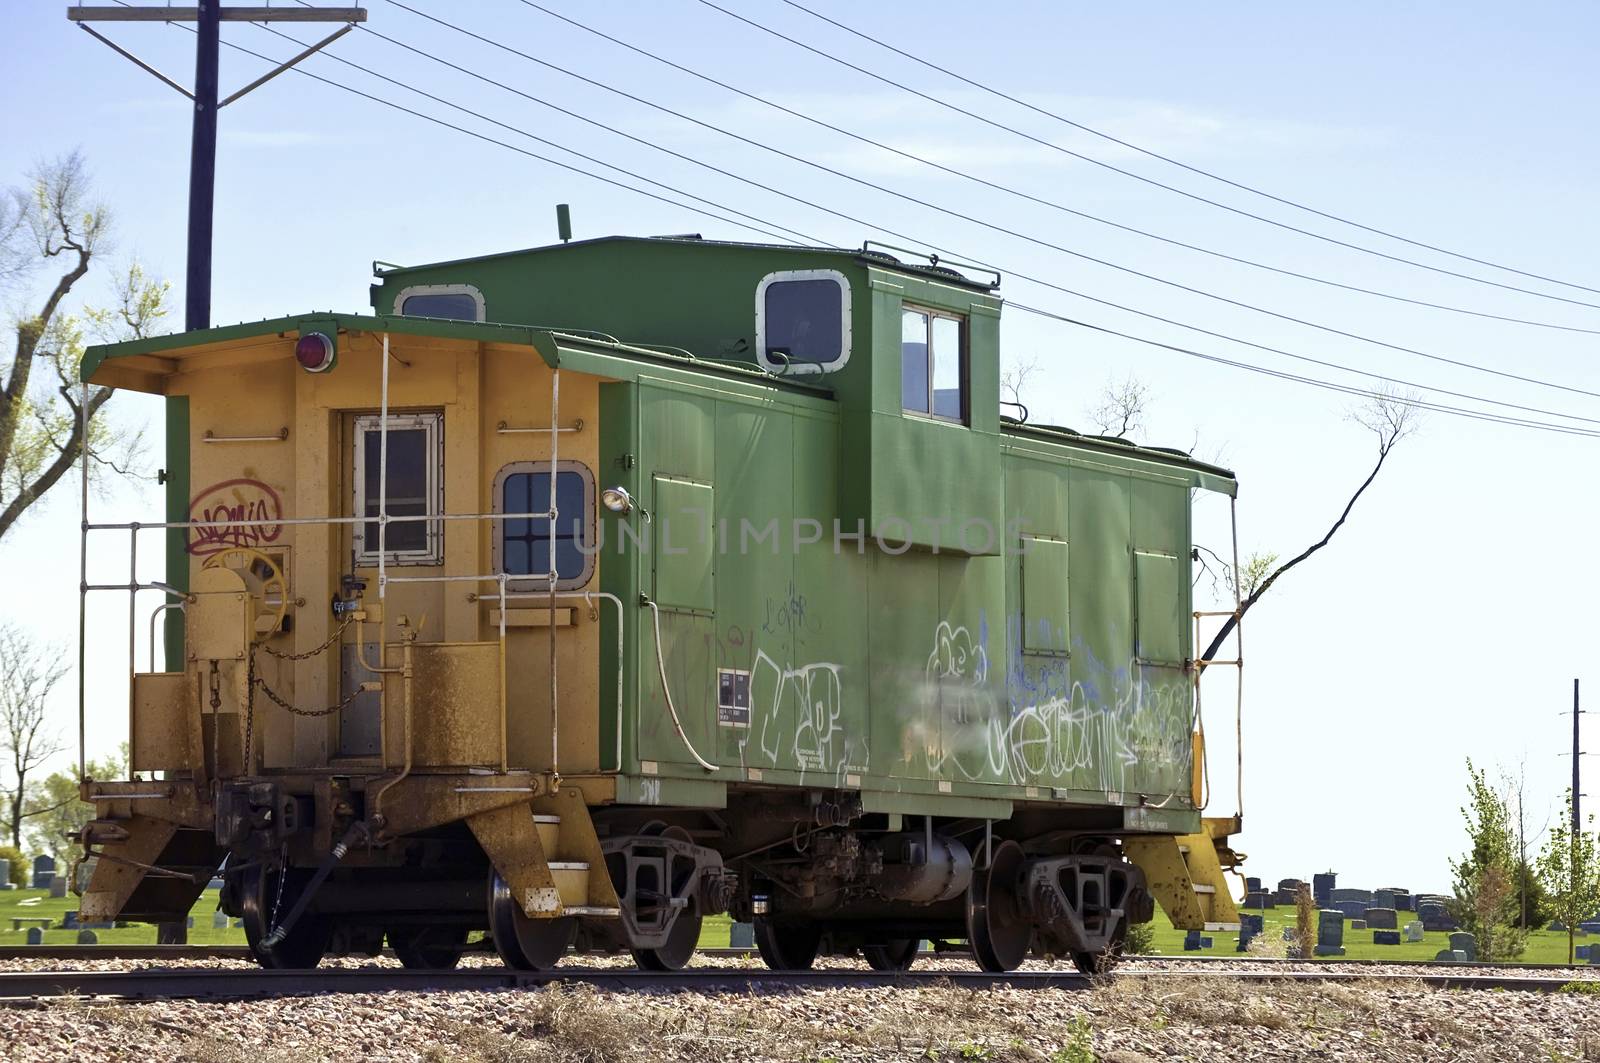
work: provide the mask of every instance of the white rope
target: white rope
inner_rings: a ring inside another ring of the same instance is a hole
[[[644,604],[652,610],[655,638],[655,649],[662,688],[674,726],[680,738],[696,762],[708,772],[715,772],[719,769],[699,755],[688,738],[677,713],[668,686],[661,641],[658,606],[653,600],[645,599]]]

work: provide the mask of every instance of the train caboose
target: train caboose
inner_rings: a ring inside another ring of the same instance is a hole
[[[330,952],[375,952],[386,940],[407,966],[451,967],[480,930],[509,966],[543,968],[571,947],[631,951],[642,966],[683,966],[711,913],[753,921],[760,953],[774,969],[806,968],[820,952],[858,952],[876,968],[909,966],[919,941],[967,942],[982,968],[1013,969],[1032,948],[1092,966],[1160,903],[1181,928],[1237,925],[1223,873],[1238,820],[1203,820],[1190,587],[1191,496],[1237,489],[1232,474],[1184,455],[1001,417],[998,280],[875,247],[824,250],[679,238],[603,238],[415,268],[376,263],[372,315],[312,313],[91,349],[83,380],[167,396],[166,520],[85,525],[86,551],[132,544],[129,583],[84,588],[130,592],[129,624],[163,614],[165,670],[129,671],[131,781],[86,780],[97,814],[82,836],[94,869],[81,903],[85,919],[181,920],[213,872],[262,965],[311,966]],[[165,579],[143,577],[156,535],[164,539]]]

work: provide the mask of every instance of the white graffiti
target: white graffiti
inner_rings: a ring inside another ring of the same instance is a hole
[[[1031,669],[1018,652],[1007,671],[1005,696],[990,685],[990,666],[981,636],[976,639],[966,627],[939,622],[920,686],[924,720],[916,737],[931,772],[958,775],[967,780],[1021,784],[1038,782],[1117,794],[1131,788],[1130,770],[1168,774],[1188,763],[1192,704],[1188,682],[1151,669],[1131,659],[1124,668],[1110,669],[1098,666],[1083,652],[1082,677],[1070,674],[1068,658],[1034,658]]]
[[[788,740],[791,763],[803,773],[808,771],[842,774],[847,766],[857,771],[865,768],[865,747],[848,739],[842,722],[843,702],[842,664],[823,662],[785,668],[759,648],[751,667],[751,696],[756,750],[768,765],[777,766],[784,741]],[[857,763],[849,753],[861,753],[861,763]]]

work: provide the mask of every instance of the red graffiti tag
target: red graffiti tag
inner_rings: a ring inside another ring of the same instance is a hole
[[[209,555],[234,547],[256,548],[276,541],[283,531],[280,523],[257,524],[248,522],[282,520],[282,507],[278,494],[266,484],[254,479],[232,479],[215,484],[200,492],[190,504],[189,521],[206,523],[227,522],[213,526],[190,528],[189,554],[197,556]]]

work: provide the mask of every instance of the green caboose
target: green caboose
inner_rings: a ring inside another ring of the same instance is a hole
[[[169,396],[167,575],[167,671],[135,675],[130,703],[134,769],[163,773],[164,796],[140,797],[137,782],[87,784],[102,813],[86,836],[91,849],[161,867],[233,866],[224,903],[243,915],[263,963],[296,963],[389,940],[409,964],[453,964],[472,929],[488,929],[508,964],[548,965],[574,940],[668,968],[685,962],[707,913],[753,920],[762,954],[775,968],[807,967],[818,951],[861,951],[875,967],[909,965],[917,940],[968,940],[982,967],[1013,968],[1031,947],[1090,965],[1160,902],[1181,927],[1224,926],[1238,919],[1221,876],[1237,821],[1201,821],[1190,566],[1192,493],[1236,490],[1231,473],[1179,454],[1001,417],[998,281],[873,250],[792,248],[672,237],[600,239],[421,267],[377,266],[372,316],[310,314],[92,350],[85,379]],[[138,875],[125,860],[101,861],[84,904],[98,912],[166,919],[185,906],[174,878]]]

